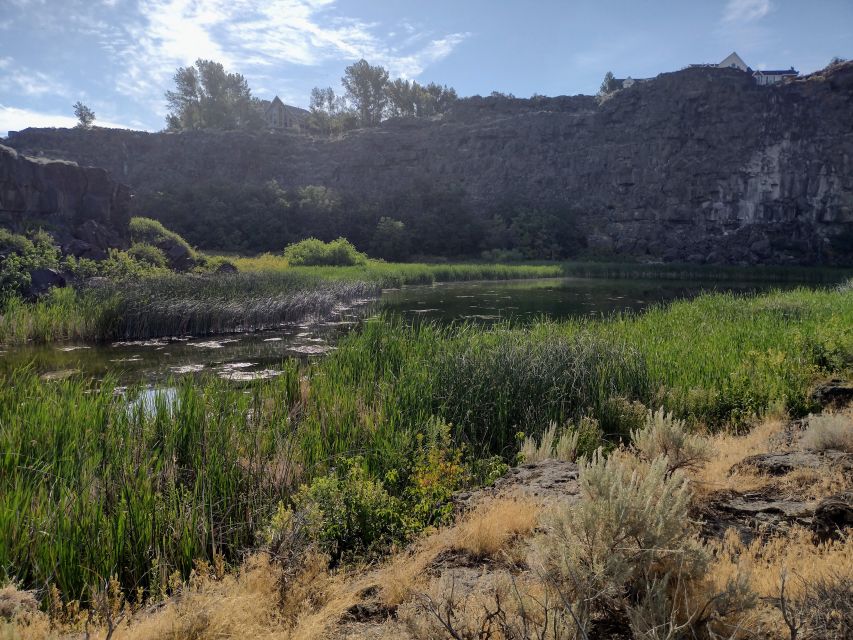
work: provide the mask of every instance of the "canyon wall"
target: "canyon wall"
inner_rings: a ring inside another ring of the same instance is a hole
[[[103,258],[108,247],[120,247],[126,245],[129,217],[130,191],[127,187],[114,181],[105,169],[81,167],[72,162],[27,157],[6,146],[0,145],[0,225],[16,232],[23,232],[42,229],[50,232],[66,252],[77,256]]]
[[[102,129],[92,131],[33,129],[11,134],[4,143],[26,153],[103,167],[138,193],[170,189],[188,183],[211,180],[236,184],[276,180],[281,186],[323,185],[343,194],[373,200],[425,184],[462,191],[468,206],[484,215],[501,202],[511,201],[562,207],[578,218],[589,253],[657,260],[749,264],[758,263],[853,264],[853,64],[849,63],[782,85],[759,88],[747,74],[732,69],[690,68],[635,85],[601,101],[588,96],[520,99],[495,97],[463,99],[440,119],[391,119],[374,129],[354,131],[335,139],[292,134],[221,132],[150,133]]]

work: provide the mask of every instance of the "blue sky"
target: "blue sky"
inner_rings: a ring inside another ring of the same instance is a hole
[[[607,70],[618,76],[648,77],[696,62],[718,62],[734,49],[754,68],[796,68],[805,73],[821,68],[834,56],[853,57],[853,0],[608,0],[586,1],[562,0],[207,0],[0,0],[0,134],[29,126],[68,126],[74,123],[71,105],[79,99],[93,108],[101,125],[156,130],[163,128],[165,112],[163,92],[170,87],[173,71],[201,57],[215,59],[246,76],[256,96],[270,98],[277,93],[285,102],[306,107],[312,86],[338,86],[343,67],[362,57],[389,68],[392,75],[450,84],[462,95],[487,94],[496,89],[519,96],[594,93]]]

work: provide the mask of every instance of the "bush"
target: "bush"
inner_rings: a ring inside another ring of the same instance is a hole
[[[31,282],[30,271],[41,268],[58,268],[60,255],[52,237],[48,233],[41,231],[36,232],[30,239],[22,235],[12,233],[5,229],[0,229],[0,306],[4,305],[10,298],[25,295]]]
[[[167,267],[168,262],[166,256],[162,250],[150,244],[142,242],[139,242],[134,244],[128,249],[127,254],[139,262],[145,263],[152,266],[163,268]]]
[[[333,474],[316,478],[309,486],[303,486],[293,500],[293,507],[288,510],[281,510],[274,520],[268,539],[286,539],[290,534],[284,530],[294,522],[306,523],[308,535],[330,558],[333,565],[358,559],[369,559],[377,557],[396,543],[401,543],[408,537],[411,527],[401,501],[388,493],[380,481],[371,479],[360,465],[358,459],[350,462],[350,468],[341,476]]]
[[[693,575],[705,562],[704,552],[693,537],[688,515],[690,495],[686,479],[681,474],[669,474],[664,457],[646,464],[623,454],[613,454],[605,460],[599,450],[590,461],[581,464],[581,501],[574,506],[563,505],[555,509],[546,520],[547,532],[537,539],[535,546],[539,560],[571,601],[577,603],[582,613],[623,611],[630,602],[630,596],[663,590],[680,575]]]
[[[557,434],[556,423],[552,422],[542,435],[538,443],[533,436],[528,436],[524,441],[518,457],[524,463],[531,463],[549,459],[573,462],[577,460],[580,455],[590,455],[601,445],[602,435],[598,420],[584,415],[576,426],[569,424],[564,428],[558,439]]]
[[[666,413],[661,407],[657,412],[648,411],[644,428],[631,431],[631,439],[641,458],[649,462],[663,456],[667,459],[667,471],[670,475],[675,469],[694,467],[709,459],[710,447],[706,439],[698,435],[687,433],[684,421],[674,418],[671,413]]]
[[[818,451],[823,451],[831,449],[853,453],[853,418],[843,414],[822,414],[808,417],[808,428],[803,436],[802,443],[803,448]]]
[[[125,280],[131,278],[136,278],[147,275],[153,275],[165,271],[165,269],[137,259],[131,252],[114,249],[110,249],[107,259],[98,263],[98,272],[100,276],[105,277],[111,280]]]
[[[132,217],[129,226],[131,241],[135,244],[148,244],[161,250],[173,269],[185,270],[193,267],[198,260],[196,253],[185,239],[178,234],[166,228],[158,220],[142,217]]]
[[[315,238],[310,238],[287,246],[284,251],[284,256],[291,266],[349,266],[366,264],[367,256],[359,251],[347,240],[342,238],[326,243]]]
[[[432,417],[426,427],[426,434],[432,441],[424,444],[424,436],[420,432],[416,437],[420,446],[415,458],[405,495],[409,511],[418,527],[448,524],[452,518],[453,511],[452,496],[469,479],[465,467],[461,464],[462,451],[452,447],[451,425]],[[393,475],[399,475],[395,469]]]

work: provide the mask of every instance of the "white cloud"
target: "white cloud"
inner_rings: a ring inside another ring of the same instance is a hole
[[[14,94],[31,97],[51,95],[66,97],[70,96],[70,90],[64,83],[55,77],[45,73],[20,66],[16,68],[12,66],[13,60],[9,58],[2,58],[0,62],[0,91],[9,95]]]
[[[162,95],[176,67],[192,64],[197,58],[214,59],[252,79],[265,73],[271,68],[281,69],[289,65],[314,66],[332,60],[353,61],[362,57],[387,67],[393,76],[417,77],[430,65],[448,56],[470,34],[454,33],[431,38],[428,33],[396,45],[390,44],[378,36],[379,25],[333,14],[336,0],[139,0],[138,17],[119,27],[105,28],[101,36],[102,45],[115,56],[122,69],[118,75],[116,85],[121,93],[147,102],[158,112],[162,111]],[[402,23],[406,33],[416,31],[412,24]]]
[[[0,134],[6,135],[8,131],[16,131],[31,127],[74,127],[77,123],[77,119],[72,116],[60,115],[13,107],[0,104]],[[115,128],[131,128],[126,125],[107,121],[96,120],[96,126]]]
[[[723,21],[730,23],[744,23],[758,20],[766,16],[772,9],[772,5],[770,0],[728,0],[723,12]]]

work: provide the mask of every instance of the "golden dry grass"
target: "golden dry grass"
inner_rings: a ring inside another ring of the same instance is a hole
[[[712,543],[715,559],[708,571],[709,593],[723,588],[728,581],[740,578],[757,597],[756,608],[739,617],[744,629],[770,637],[787,637],[788,632],[779,609],[771,603],[780,596],[782,574],[787,574],[786,593],[794,601],[804,596],[809,584],[821,579],[830,579],[839,575],[853,576],[853,545],[850,540],[844,539],[816,544],[810,531],[802,528],[793,528],[787,535],[774,537],[769,540],[757,539],[745,545],[732,530],[722,541]]]
[[[713,493],[720,491],[733,491],[742,492],[753,491],[767,485],[770,481],[767,477],[748,470],[743,470],[732,473],[731,468],[748,457],[769,451],[771,438],[783,430],[786,421],[780,417],[772,417],[764,420],[745,435],[739,436],[724,432],[719,433],[710,438],[710,459],[689,474],[696,501],[700,501]]]
[[[457,540],[455,546],[477,558],[493,557],[506,548],[507,543],[514,537],[528,535],[536,526],[539,514],[539,506],[529,500],[502,498],[486,504],[469,515],[458,528]]]

